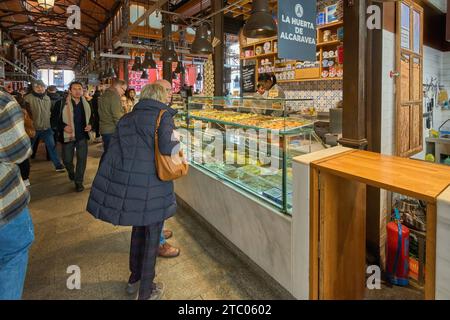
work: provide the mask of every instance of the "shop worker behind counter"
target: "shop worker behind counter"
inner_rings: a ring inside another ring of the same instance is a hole
[[[109,142],[113,133],[115,132],[117,124],[121,118],[125,114],[121,104],[121,98],[125,93],[127,89],[127,85],[125,81],[121,80],[114,80],[111,87],[108,88],[98,100],[99,106],[98,110],[100,130],[102,136],[104,149],[105,154],[108,149]]]
[[[58,139],[62,144],[62,151],[64,164],[67,170],[68,174],[70,180],[75,182],[75,188],[78,193],[84,190],[83,183],[88,154],[88,147],[89,133],[91,129],[92,116],[91,107],[83,95],[83,85],[79,82],[75,81],[70,84],[68,96],[64,99],[57,102],[54,109],[55,116],[52,116],[57,119],[57,133]],[[74,169],[73,159],[76,150],[76,169]]]
[[[176,201],[173,181],[161,181],[157,175],[155,160],[155,132],[157,120],[161,110],[165,110],[158,130],[159,152],[164,155],[170,155],[179,151],[180,143],[171,139],[175,129],[173,117],[177,112],[166,105],[167,99],[167,92],[161,85],[155,84],[145,85],[142,91],[139,103],[118,122],[117,129],[111,138],[109,146],[93,182],[91,191],[86,210],[96,218],[115,225],[132,226],[130,257],[129,263],[131,273],[126,290],[130,294],[138,294],[138,299],[151,300],[160,299],[163,293],[163,285],[154,283],[156,258],[157,258],[161,232],[164,221],[176,213]]]
[[[0,89],[0,209],[0,300],[13,300],[21,298],[25,279],[28,261],[28,251],[34,239],[34,233],[32,221],[28,209],[30,195],[21,178],[19,169],[17,165],[27,159],[31,154],[31,148],[30,141],[25,130],[23,115],[20,107],[13,97]]]
[[[264,85],[263,86],[265,90],[263,94],[262,93],[263,98],[278,98],[283,99],[285,98],[285,94],[281,87],[277,84],[277,80],[275,74],[263,73],[259,75],[258,80],[258,84]]]

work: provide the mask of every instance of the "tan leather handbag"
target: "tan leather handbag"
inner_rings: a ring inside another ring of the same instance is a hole
[[[158,132],[160,124],[162,117],[166,110],[161,110],[158,117],[156,126],[155,135],[155,158],[157,174],[161,181],[171,181],[187,175],[189,167],[184,158],[183,153],[181,149],[177,155],[162,155],[159,150],[159,141]]]

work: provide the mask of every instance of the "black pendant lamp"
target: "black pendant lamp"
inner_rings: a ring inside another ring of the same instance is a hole
[[[185,69],[183,65],[182,66],[182,62],[178,62],[177,67],[175,70],[175,73],[182,74],[186,73],[185,72]]]
[[[193,44],[192,42],[191,53],[196,54],[209,54],[213,53],[213,47],[211,43],[208,39],[208,25],[205,23],[203,23],[197,27],[196,31],[196,35]]]
[[[114,69],[112,66],[110,66],[107,71],[105,75],[104,73],[104,77],[110,79],[108,78],[112,79],[117,77]]]
[[[197,76],[196,81],[202,81],[203,79],[202,74],[199,72]]]
[[[163,61],[171,63],[172,62],[178,62],[178,57],[174,48],[174,43],[171,41],[166,41],[162,50],[161,59]]]
[[[245,37],[254,38],[264,38],[271,37],[277,35],[277,27],[275,22],[269,10],[268,0],[253,0],[252,13],[250,17],[247,21],[243,29],[243,33]]]
[[[146,51],[144,60],[142,64],[142,68],[146,69],[150,68],[152,69],[156,69],[157,67],[156,62],[154,61],[152,52],[147,52]]]
[[[132,67],[132,71],[138,71],[142,70],[141,57],[137,56],[136,55],[134,63]]]
[[[141,75],[140,79],[148,79],[149,77],[147,71],[147,69],[144,69]]]

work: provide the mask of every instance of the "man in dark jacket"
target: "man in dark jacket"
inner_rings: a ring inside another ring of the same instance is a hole
[[[68,97],[64,100],[58,101],[55,106],[53,118],[57,119],[56,127],[58,139],[62,144],[62,149],[63,161],[67,171],[70,180],[75,182],[75,188],[78,193],[84,191],[83,181],[87,162],[89,133],[92,129],[90,124],[92,119],[92,114],[90,105],[83,96],[83,87],[80,82],[75,81],[70,84]],[[73,160],[75,152],[77,161],[75,170]]]
[[[119,122],[116,130],[111,139],[108,150],[105,154],[93,183],[87,207],[87,211],[97,218],[115,225],[133,226],[130,254],[130,267],[131,275],[128,283],[127,292],[133,295],[139,289],[138,299],[151,300],[160,299],[163,293],[163,284],[153,284],[155,273],[155,266],[159,245],[159,240],[164,220],[174,215],[176,208],[176,201],[173,182],[160,180],[157,175],[155,160],[155,145],[154,141],[157,119],[161,110],[166,110],[163,114],[158,132],[160,153],[164,155],[172,155],[180,146],[178,141],[171,139],[175,128],[173,117],[177,112],[166,105],[167,94],[164,88],[159,85],[152,84],[144,87],[141,93],[140,102],[136,105],[131,113],[125,115]]]

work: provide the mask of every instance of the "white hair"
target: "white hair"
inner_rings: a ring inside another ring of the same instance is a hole
[[[151,99],[164,103],[167,101],[167,93],[165,89],[162,85],[158,84],[149,84],[144,86],[141,92],[140,96],[140,100]]]

